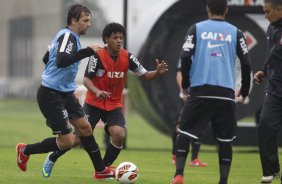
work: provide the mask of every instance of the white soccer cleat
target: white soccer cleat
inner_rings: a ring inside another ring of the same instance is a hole
[[[275,179],[279,179],[281,177],[280,170],[279,172],[272,174],[274,175],[268,176],[263,176],[261,180],[261,183],[264,184],[271,184],[272,180]]]

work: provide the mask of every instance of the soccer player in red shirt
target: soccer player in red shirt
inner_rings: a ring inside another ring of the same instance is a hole
[[[91,56],[85,72],[85,76],[83,82],[87,89],[87,92],[84,106],[83,108],[93,130],[100,119],[105,123],[105,130],[111,137],[111,142],[107,148],[103,161],[106,166],[110,166],[117,158],[123,146],[125,135],[125,119],[122,112],[122,102],[121,104],[122,93],[126,83],[128,69],[145,80],[152,80],[165,73],[168,69],[167,64],[163,61],[156,60],[156,70],[148,71],[142,66],[136,57],[126,50],[122,49],[122,45],[126,34],[124,27],[120,24],[116,23],[110,23],[104,28],[102,37],[106,46]],[[48,173],[45,177],[49,177],[55,162],[62,155],[67,151],[57,151],[48,155],[43,166],[43,172]],[[81,143],[78,136],[77,144]]]

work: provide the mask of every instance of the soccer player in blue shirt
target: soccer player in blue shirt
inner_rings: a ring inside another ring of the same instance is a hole
[[[95,177],[104,178],[113,177],[115,172],[103,164],[99,148],[93,136],[91,125],[89,123],[86,119],[82,108],[74,94],[76,87],[75,77],[76,77],[80,60],[93,55],[95,51],[100,50],[99,46],[92,45],[81,50],[80,36],[85,34],[91,25],[90,21],[92,16],[91,11],[86,7],[80,4],[72,4],[69,9],[67,19],[67,26],[58,32],[51,44],[50,49],[44,56],[45,69],[42,75],[42,83],[38,90],[37,97],[39,107],[46,120],[47,126],[51,128],[54,135],[58,136],[47,138],[40,142],[33,144],[20,143],[16,146],[17,156],[17,162],[18,166],[22,171],[26,171],[27,167],[27,162],[31,154],[36,154],[47,153],[52,151],[67,150],[71,148],[75,143],[75,141],[70,124],[74,126],[80,137],[81,143],[83,147],[90,157],[94,166],[96,172]],[[44,176],[46,173],[42,172]]]
[[[208,14],[209,19],[192,25],[188,31],[185,42],[182,47],[181,60],[182,84],[183,92],[185,96],[189,96],[188,100],[184,105],[180,120],[179,130],[179,135],[176,141],[176,172],[171,184],[183,184],[183,177],[185,164],[189,151],[189,145],[192,140],[198,140],[200,135],[210,121],[213,131],[215,140],[218,142],[219,171],[220,175],[219,184],[227,184],[232,158],[232,142],[236,137],[235,100],[243,102],[246,97],[249,93],[250,83],[250,66],[248,56],[248,50],[245,38],[242,32],[237,28],[224,20],[228,11],[227,0],[207,0],[206,10]],[[235,71],[236,55],[239,57],[241,65],[242,87],[235,95]]]

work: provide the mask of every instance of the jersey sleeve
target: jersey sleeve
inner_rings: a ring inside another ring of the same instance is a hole
[[[194,23],[189,29],[185,38],[185,41],[182,47],[181,53],[180,56],[180,60],[182,76],[182,87],[183,89],[187,89],[190,85],[190,80],[189,75],[192,62],[192,58],[191,60],[192,55],[194,55],[196,48],[196,26]]]
[[[139,61],[133,54],[129,53],[128,52],[129,66],[129,70],[133,72],[138,76],[140,76],[146,73],[147,71],[141,64]]]
[[[104,69],[100,59],[98,55],[95,52],[95,54],[89,57],[89,59],[85,72],[84,76],[89,78],[92,79],[96,76],[97,72],[100,68],[102,70]]]
[[[176,72],[181,71],[181,59],[179,57],[178,62],[176,68]]]
[[[66,33],[59,37],[57,44],[58,44],[57,56],[56,61],[57,66],[60,68],[66,67],[81,60],[94,54],[94,51],[90,48],[88,47],[84,49],[80,49],[79,52],[77,46],[77,41],[74,35],[73,35],[69,32]]]
[[[45,65],[48,63],[49,59],[49,51],[47,51],[43,57],[42,60]]]
[[[246,40],[245,36],[241,30],[238,30],[237,33],[237,55],[240,61],[241,67],[241,74],[242,78],[241,83],[241,90],[240,88],[241,95],[245,97],[246,96],[249,94],[250,84],[250,61],[248,53],[248,49]]]

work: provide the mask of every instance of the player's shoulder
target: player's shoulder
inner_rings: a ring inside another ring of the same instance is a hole
[[[129,54],[131,53],[127,50],[122,48],[120,50],[120,54]]]
[[[62,29],[58,31],[56,36],[58,39],[77,40],[77,38],[78,36],[72,31],[69,29],[66,28]]]
[[[242,38],[246,38],[246,36],[242,30],[238,28],[237,29],[237,36],[239,39]]]

